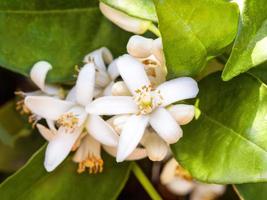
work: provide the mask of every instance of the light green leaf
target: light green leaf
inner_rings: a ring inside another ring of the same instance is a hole
[[[242,200],[266,200],[267,194],[267,183],[251,183],[249,184],[235,185],[235,188],[238,194]]]
[[[8,69],[27,75],[33,64],[39,60],[46,60],[50,62],[54,68],[49,74],[48,81],[64,81],[73,79],[74,67],[76,64],[80,64],[83,59],[84,55],[97,48],[103,46],[107,46],[115,55],[124,51],[129,35],[115,26],[103,17],[99,10],[97,0],[88,1],[82,0],[75,1],[71,0],[60,0],[56,2],[50,0],[38,1],[34,0],[26,1],[17,1],[2,0],[0,4],[0,65]]]
[[[122,189],[128,178],[131,167],[131,163],[127,162],[119,164],[112,158],[108,156],[104,156],[104,171],[99,174],[91,174],[87,173],[79,174],[76,171],[77,165],[72,162],[70,158],[68,159],[54,171],[49,173],[43,168],[44,152],[45,147],[43,147],[34,155],[24,167],[4,182],[0,187],[0,192],[1,200],[25,200],[25,199],[29,200],[54,199],[61,200],[94,199],[101,200],[112,199],[116,199],[119,193]]]
[[[223,82],[220,77],[220,73],[215,73],[200,81],[199,86],[200,90],[199,97],[199,107],[201,114],[199,118],[183,128],[184,132],[184,136],[179,142],[172,146],[173,153],[179,162],[196,178],[204,182],[227,183],[235,183],[258,182],[267,180],[267,90],[266,85],[254,77],[247,74],[238,77],[228,82]]]
[[[156,9],[159,20],[159,26],[162,36],[164,49],[169,75],[170,77],[185,76],[194,76],[204,67],[208,57],[216,55],[222,52],[233,40],[236,34],[238,22],[238,9],[235,4],[220,0],[215,1],[213,0],[155,0]]]
[[[157,18],[155,7],[153,1],[154,0],[147,0],[143,1],[137,0],[122,0],[124,1],[118,0],[99,0],[102,2],[127,14],[134,17],[141,18],[147,20],[156,22],[158,21]]]
[[[241,17],[238,34],[230,57],[223,72],[222,76],[223,80],[229,80],[234,77],[267,60],[267,11],[267,5],[265,0],[243,0],[245,1],[240,1]]]

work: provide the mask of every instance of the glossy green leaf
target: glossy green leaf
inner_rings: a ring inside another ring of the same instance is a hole
[[[44,152],[45,146],[34,155],[24,167],[4,182],[0,187],[0,192],[1,200],[26,200],[57,199],[57,200],[97,199],[97,200],[116,199],[119,193],[122,189],[128,178],[131,166],[130,162],[126,162],[119,164],[112,158],[108,156],[104,156],[104,171],[99,174],[91,174],[87,173],[79,174],[76,171],[77,165],[72,162],[70,158],[68,159],[54,171],[50,173],[46,172],[43,166]]]
[[[254,76],[262,81],[266,84],[267,84],[267,63],[264,63],[248,71],[248,73]]]
[[[61,0],[56,2],[49,0],[39,1],[35,0],[25,1],[18,1],[2,0],[0,4],[0,65],[8,69],[27,75],[33,64],[39,60],[48,60],[54,67],[48,77],[50,81],[64,81],[73,79],[74,65],[80,64],[86,54],[93,50],[102,46],[107,46],[115,55],[124,51],[129,35],[115,26],[103,17],[99,10],[97,0],[88,1],[82,0],[75,1],[71,0]]]
[[[251,183],[249,184],[235,185],[235,189],[242,200],[266,200],[267,194],[267,183]]]
[[[256,78],[247,74],[238,77],[228,82],[223,82],[220,77],[220,73],[215,73],[201,80],[199,84],[200,91],[199,96],[199,107],[201,114],[199,118],[183,128],[184,132],[183,138],[176,144],[172,146],[173,153],[179,162],[196,178],[205,182],[228,183],[238,183],[267,181],[267,120],[266,116],[267,110],[267,89],[266,85]]]
[[[243,0],[245,1],[240,1],[241,19],[238,34],[231,55],[223,72],[222,77],[224,80],[228,80],[236,76],[241,73],[246,71],[255,66],[262,63],[267,60],[267,52],[266,48],[267,44],[267,5],[265,0]]]
[[[205,64],[208,57],[216,55],[222,52],[224,48],[232,42],[236,34],[238,22],[238,9],[235,4],[220,0],[215,1],[213,0],[189,0],[185,1],[181,0],[155,0],[156,9],[159,20],[159,26],[162,36],[164,49],[169,75],[170,77],[185,76],[194,76],[202,69]]]
[[[128,15],[139,18],[152,21],[157,22],[157,16],[153,0],[147,0],[143,1],[137,0],[122,0],[124,1],[118,0],[99,0],[102,2],[110,6],[128,14]]]

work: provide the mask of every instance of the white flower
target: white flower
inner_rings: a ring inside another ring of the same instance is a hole
[[[189,172],[182,168],[174,158],[172,158],[165,164],[161,173],[160,178],[161,183],[167,187],[171,192],[177,195],[182,195],[180,196],[188,195],[190,192],[190,200],[205,200],[207,199],[211,200],[216,199],[216,198],[224,193],[226,188],[222,185],[212,184],[207,184],[194,181]]]
[[[90,62],[83,67],[80,71],[76,84],[67,97],[66,100],[61,100],[57,98],[46,96],[29,96],[25,98],[25,104],[31,111],[33,113],[46,119],[51,130],[50,136],[45,138],[49,139],[49,143],[46,150],[45,161],[44,165],[47,171],[53,171],[67,156],[84,129],[92,137],[103,144],[110,146],[116,146],[118,141],[118,136],[113,130],[102,118],[97,115],[90,114],[88,115],[85,110],[85,105],[88,105],[92,101],[95,84],[95,66],[93,62]],[[54,126],[54,123],[59,127],[57,131]]]
[[[146,32],[150,26],[151,26],[152,22],[133,17],[130,16],[111,7],[101,2],[99,6],[101,11],[105,17],[121,28],[127,31],[132,32],[136,34],[142,34]]]
[[[84,62],[86,63],[91,62],[92,59],[96,65],[96,80],[94,97],[113,95],[125,95],[130,94],[128,90],[121,81],[115,83],[116,78],[118,78],[119,74],[117,67],[116,60],[117,59],[113,60],[113,57],[111,53],[106,47],[102,47],[102,48],[96,50],[88,54],[84,57]],[[105,66],[108,65],[108,67]]]
[[[46,84],[45,81],[48,71],[52,69],[52,68],[51,64],[45,61],[40,61],[36,63],[35,63],[30,72],[30,78],[33,82],[39,89],[33,92],[26,92],[18,91],[14,93],[22,98],[16,104],[16,109],[20,111],[21,114],[25,114],[29,115],[29,123],[33,123],[33,126],[42,118],[39,116],[31,113],[31,112],[28,108],[24,103],[24,99],[28,96],[43,96],[45,95],[54,96],[58,98],[62,98],[63,97],[63,93],[62,89],[58,86],[56,85]]]
[[[128,55],[123,55],[117,61],[117,65],[120,74],[132,95],[133,96],[111,96],[101,97],[95,100],[86,107],[87,112],[92,114],[105,115],[132,114],[124,126],[120,138],[118,147],[117,160],[119,162],[123,161],[135,148],[140,141],[149,123],[156,132],[162,138],[169,144],[177,142],[182,135],[182,130],[171,114],[166,108],[168,106],[178,101],[195,97],[198,93],[198,89],[196,81],[188,77],[177,78],[159,85],[157,88],[153,88],[145,72],[143,64],[132,57]]]

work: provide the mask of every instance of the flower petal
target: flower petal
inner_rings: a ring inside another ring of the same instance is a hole
[[[96,115],[89,115],[88,119],[85,125],[87,130],[89,134],[101,143],[105,145],[112,146],[117,146],[119,138],[118,136],[111,126],[100,117]]]
[[[173,181],[167,184],[166,185],[167,189],[172,192],[172,193],[177,195],[182,196],[189,194],[194,188],[195,187],[195,183],[192,181],[187,180],[180,177],[176,177]],[[202,198],[201,200],[203,200]]]
[[[112,61],[108,67],[108,68],[107,70],[109,75],[113,81],[119,76],[119,73],[117,65],[117,59],[116,59]]]
[[[82,128],[77,128],[74,132],[70,133],[65,133],[66,129],[62,128],[59,128],[58,132],[53,139],[48,144],[45,155],[45,159],[44,163],[45,169],[49,172],[53,171],[68,155],[70,152],[74,143],[79,136],[82,130]]]
[[[110,79],[109,75],[106,71],[102,70],[98,70],[96,71],[95,80],[96,78],[95,82],[97,83],[95,83],[97,87],[104,87],[108,85],[111,80]]]
[[[131,96],[131,94],[126,85],[124,82],[125,81],[117,81],[117,82],[113,84],[111,93],[112,93],[113,96]]]
[[[95,81],[95,66],[93,62],[89,62],[91,63],[86,64],[80,71],[77,79],[75,89],[76,87],[76,99],[78,103],[85,106],[87,104],[92,100],[94,91]]]
[[[211,199],[216,199],[224,193],[226,189],[226,186],[222,185],[212,184],[198,183],[196,187],[192,193],[191,196],[192,200],[196,200]]]
[[[106,47],[102,47],[90,53],[84,57],[84,62],[88,63],[89,62],[93,60],[95,62],[96,66],[97,69],[106,71],[106,64],[110,64],[112,62],[113,58],[113,57],[111,53]]]
[[[142,37],[144,36],[135,35],[133,36],[131,36],[127,44],[127,52],[132,56],[139,58],[144,58],[150,56],[152,51],[153,45],[153,39]]]
[[[45,140],[50,141],[55,137],[55,135],[52,131],[41,124],[37,124],[36,126],[41,135],[43,136]]]
[[[159,161],[163,160],[166,156],[168,152],[169,148],[168,144],[160,137],[153,131],[147,130],[146,131],[142,139],[142,142],[141,142],[146,149],[149,159],[153,161]]]
[[[147,154],[145,149],[143,148],[137,148],[124,160],[139,160],[144,158],[147,157]],[[117,153],[117,149],[116,147],[112,147],[104,145],[103,147],[106,152],[112,156],[115,157]]]
[[[101,2],[100,2],[99,6],[101,11],[105,17],[106,17],[111,21],[121,28],[127,31],[132,32],[138,34],[143,34],[148,28],[151,24],[152,22],[145,20],[144,20],[137,18],[132,17],[109,6]]]
[[[149,120],[149,116],[139,115],[140,116],[135,115],[132,115],[127,121],[124,126],[121,134],[118,147],[117,158],[116,157],[117,162],[121,162],[127,158],[134,150],[136,148],[142,137]]]
[[[162,39],[160,38],[158,38],[154,40],[153,43],[152,53],[163,65],[165,62],[163,50]]]
[[[146,86],[150,85],[150,82],[146,74],[143,64],[131,56],[126,54],[120,57],[119,56],[117,63],[119,72],[122,78],[129,89],[134,96],[136,94],[136,90],[141,88],[142,86]]]
[[[158,108],[151,114],[150,123],[152,127],[159,135],[162,138],[169,144],[172,144],[178,141],[182,136],[182,130],[175,120],[168,111],[164,108]]]
[[[71,88],[68,93],[65,99],[65,100],[73,102],[76,102],[76,87],[75,86]]]
[[[195,107],[191,105],[181,104],[177,104],[179,105],[173,105],[169,107],[168,106],[168,110],[179,125],[183,125],[187,124],[194,118],[195,112]]]
[[[166,82],[160,85],[157,89],[160,90],[161,94],[163,98],[163,102],[162,106],[166,106],[173,103],[181,100],[193,98],[197,95],[199,90],[198,87],[197,82],[193,79],[189,77],[183,77],[175,79]]]
[[[137,106],[132,97],[124,96],[104,96],[106,97],[102,97],[98,98],[91,103],[86,106],[86,111],[89,113],[99,115],[112,115],[123,114],[136,113],[138,110]]]
[[[45,96],[29,96],[25,98],[25,104],[31,111],[33,113],[43,118],[45,118],[53,120],[57,120],[59,117],[61,115],[72,107],[75,104],[73,102],[67,101],[62,100],[51,97]]]
[[[49,63],[45,61],[40,61],[36,63],[35,63],[30,72],[30,77],[33,82],[43,91],[45,90],[45,81],[48,71],[52,69],[52,65]]]
[[[169,160],[164,166],[161,173],[160,178],[161,183],[164,184],[164,185],[169,183],[174,180],[174,179],[176,175],[176,170],[178,166],[178,165],[177,161],[173,158]]]
[[[111,83],[110,81],[110,84],[104,88],[103,92],[103,96],[112,96],[112,88],[114,84],[113,80]]]

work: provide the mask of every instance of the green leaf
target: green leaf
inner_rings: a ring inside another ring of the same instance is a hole
[[[159,20],[159,26],[163,41],[164,50],[170,78],[180,76],[195,76],[205,65],[207,58],[221,53],[233,40],[236,34],[238,21],[238,9],[235,4],[220,0],[186,0],[188,1],[180,0],[155,0],[156,9]]]
[[[248,184],[236,185],[234,186],[238,194],[242,200],[266,200],[267,194],[267,183],[252,183]]]
[[[264,63],[248,71],[248,73],[254,76],[266,84],[267,84],[267,63]]]
[[[11,101],[7,103],[0,108],[0,142],[7,145],[12,145],[17,137],[18,137],[17,134],[22,131],[25,130],[25,123],[19,115],[19,114],[15,109],[15,105],[14,101]]]
[[[128,178],[131,167],[130,162],[125,162],[120,164],[116,163],[114,159],[108,156],[104,156],[104,171],[99,174],[87,174],[89,173],[77,174],[76,169],[77,165],[72,162],[70,158],[68,159],[54,171],[49,173],[43,168],[44,152],[45,147],[43,147],[34,155],[24,167],[4,182],[0,187],[0,195],[2,200],[26,200],[24,199],[30,200],[53,199],[61,200],[69,199],[67,200],[88,199],[98,199],[96,200],[116,199],[119,193],[122,189]]]
[[[196,178],[204,182],[227,183],[235,183],[258,182],[267,180],[267,120],[266,116],[267,110],[267,90],[266,85],[254,77],[247,74],[238,77],[228,82],[223,82],[220,77],[220,73],[215,73],[200,81],[199,86],[200,90],[199,97],[199,107],[201,114],[199,118],[183,128],[184,132],[183,138],[177,143],[172,146],[173,153],[178,161]]]
[[[267,41],[267,5],[265,0],[245,0],[243,1],[239,1],[243,4],[239,6],[243,10],[241,13],[241,20],[238,33],[231,55],[229,59],[222,75],[223,80],[229,80],[243,72],[245,72],[251,68],[257,65],[262,63],[267,60],[267,53],[266,49]]]
[[[2,143],[0,143],[0,171],[3,172],[13,172],[17,170],[24,165],[34,152],[40,148],[44,142],[39,133],[35,132],[32,131],[34,130],[27,129],[23,129],[24,134],[26,133],[30,136],[26,137],[19,137],[20,134],[21,136],[21,132],[16,133],[18,136],[15,141],[14,141],[12,146],[9,146]]]
[[[51,0],[37,1],[33,0],[27,1],[17,1],[2,0],[0,4],[0,65],[11,70],[22,74],[27,75],[33,64],[39,60],[46,60],[50,62],[54,68],[49,74],[48,81],[57,82],[65,81],[73,79],[74,66],[82,61],[84,56],[91,51],[102,46],[107,46],[115,55],[124,51],[129,35],[115,26],[103,17],[99,10],[97,0],[90,1],[80,0],[76,1],[70,0],[62,0],[55,2]]]
[[[118,0],[99,0],[102,2],[127,14],[134,17],[140,18],[151,21],[157,22],[157,16],[153,0],[147,0],[143,1],[137,0],[122,0],[124,1]]]

